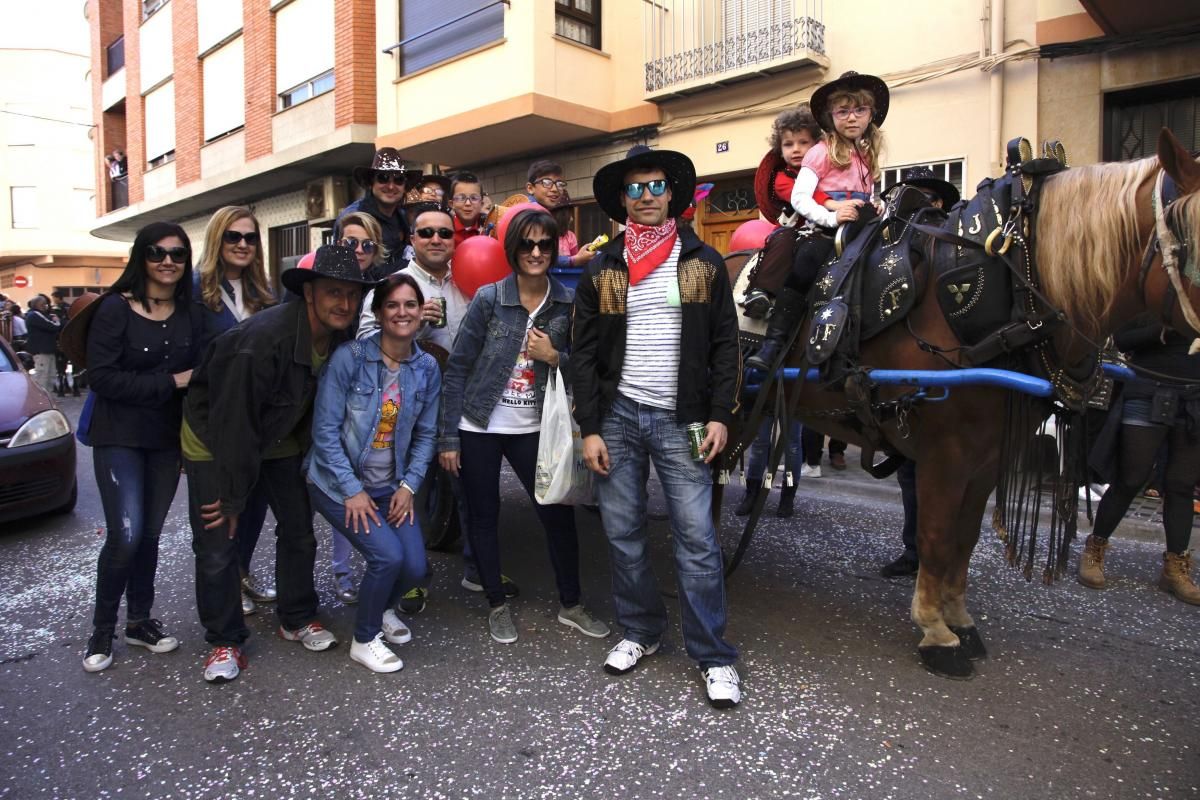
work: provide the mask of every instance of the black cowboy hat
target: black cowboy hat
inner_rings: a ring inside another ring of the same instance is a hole
[[[876,127],[881,127],[889,111],[890,93],[884,81],[876,76],[847,71],[838,78],[822,86],[813,93],[810,102],[810,107],[821,128],[827,132],[833,130],[832,119],[827,108],[830,96],[838,92],[853,92],[867,90],[874,96],[874,109],[872,121]]]
[[[930,191],[937,195],[942,201],[944,210],[949,211],[960,198],[960,192],[953,184],[935,177],[931,169],[926,166],[917,166],[902,170],[900,184],[905,184]]]
[[[353,171],[354,180],[365,188],[370,189],[374,179],[375,172],[380,171],[404,173],[405,179],[405,190],[410,189],[423,174],[420,170],[408,170],[398,150],[391,147],[377,149],[370,167],[356,167]]]
[[[653,150],[646,146],[639,144],[630,149],[624,159],[606,165],[599,170],[593,179],[593,193],[597,203],[610,218],[619,223],[625,223],[627,214],[622,200],[624,177],[630,171],[642,168],[660,168],[666,175],[673,195],[667,211],[670,217],[678,217],[691,204],[696,183],[696,174],[693,162],[685,154],[668,150]]]
[[[297,294],[303,294],[303,286],[306,282],[320,278],[324,278],[364,285],[374,286],[375,282],[363,277],[354,250],[336,245],[324,245],[317,249],[312,269],[295,268],[289,269],[283,273],[281,280],[286,288]]]

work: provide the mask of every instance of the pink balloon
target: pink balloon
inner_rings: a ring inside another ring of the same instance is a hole
[[[735,230],[729,241],[729,252],[760,249],[769,235],[778,226],[761,219],[746,221]]]
[[[499,241],[486,236],[473,236],[466,239],[455,248],[452,264],[452,280],[468,298],[472,298],[479,288],[507,277],[512,272],[507,262],[504,250]]]
[[[533,210],[545,213],[549,213],[541,204],[534,202],[527,202],[515,205],[506,210],[497,225],[496,232],[496,239],[503,245],[508,226],[514,216],[521,211],[528,210]]]
[[[312,269],[314,264],[316,255],[315,251],[304,254],[297,263],[295,268],[304,269]]]

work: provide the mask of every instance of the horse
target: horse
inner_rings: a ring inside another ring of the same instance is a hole
[[[1077,167],[1044,178],[1033,246],[1043,296],[1067,318],[1050,340],[1065,366],[1095,360],[1096,344],[1141,312],[1156,312],[1175,329],[1200,336],[1194,305],[1200,301],[1200,287],[1167,270],[1155,239],[1156,217],[1151,198],[1162,171],[1175,181],[1179,196],[1167,213],[1193,259],[1200,244],[1200,166],[1165,128],[1157,141],[1157,155],[1134,161]],[[986,657],[986,647],[967,606],[968,563],[980,535],[986,505],[1000,478],[1002,441],[1015,433],[1031,439],[1042,419],[1025,420],[1028,431],[1005,431],[1007,389],[983,386],[956,387],[944,401],[914,404],[906,415],[881,423],[886,448],[917,463],[919,569],[911,605],[911,618],[923,634],[917,649],[924,667],[937,675],[964,680],[974,675],[973,661]],[[924,241],[916,271],[919,295],[906,323],[892,326],[860,345],[862,367],[901,370],[944,370],[962,366],[957,341],[936,298],[937,282],[929,277],[935,247],[955,246],[931,237]],[[830,412],[847,405],[846,395],[798,380],[786,386],[787,397],[802,423],[844,441],[870,446],[858,429]],[[906,391],[902,386],[879,386],[879,401],[896,400]],[[785,356],[785,366],[803,367],[805,360],[802,343]],[[731,255],[731,274],[745,262],[744,254]]]

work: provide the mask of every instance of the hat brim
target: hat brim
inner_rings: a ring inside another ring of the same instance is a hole
[[[775,149],[766,152],[757,169],[754,178],[754,189],[756,202],[761,213],[770,221],[775,221],[784,212],[784,206],[774,194],[774,179],[777,173],[786,167],[784,160]]]
[[[88,292],[73,302],[69,314],[69,320],[60,333],[58,339],[58,347],[80,371],[87,368],[87,337],[92,318],[98,310],[103,295]],[[91,300],[77,308],[81,301],[90,296]]]
[[[378,281],[362,278],[357,279],[338,276],[332,276],[316,272],[310,268],[303,268],[293,267],[282,274],[281,281],[286,288],[297,294],[302,294],[302,288],[304,284],[320,278],[365,286],[374,287]]]
[[[693,162],[685,154],[668,150],[651,150],[604,166],[597,173],[593,180],[593,194],[598,205],[614,221],[624,224],[627,218],[627,213],[621,198],[624,176],[632,170],[649,167],[662,169],[671,185],[672,197],[668,207],[668,217],[678,217],[691,205],[696,185],[696,174]]]
[[[883,80],[873,75],[857,74],[838,78],[818,88],[813,94],[810,100],[810,108],[822,130],[829,132],[833,131],[832,119],[828,112],[828,103],[831,96],[839,92],[852,92],[865,90],[871,92],[875,100],[874,112],[872,116],[872,123],[877,127],[881,127],[887,116],[890,103],[890,91]]]

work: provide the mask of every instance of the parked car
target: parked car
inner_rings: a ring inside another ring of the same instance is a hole
[[[8,342],[0,337],[0,522],[47,512],[67,513],[74,509],[77,497],[75,438],[69,421],[57,407],[53,397],[36,385],[27,372],[33,360],[26,354],[17,355]]]

